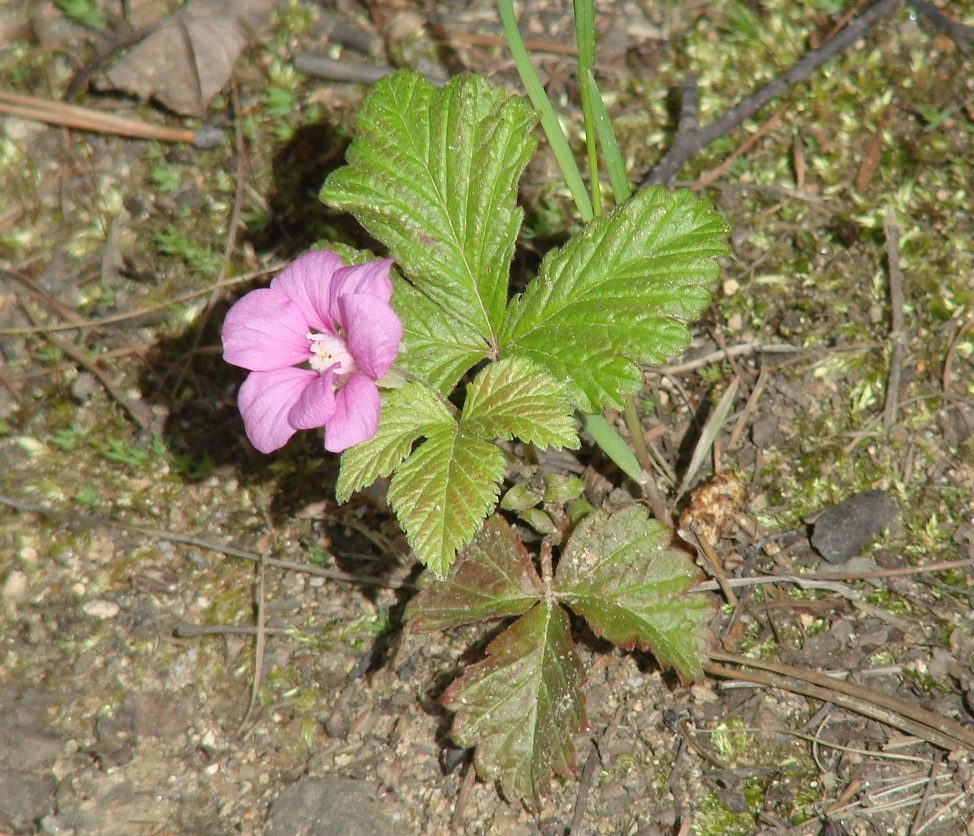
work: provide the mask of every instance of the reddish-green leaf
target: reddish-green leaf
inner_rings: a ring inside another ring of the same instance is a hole
[[[585,728],[584,702],[581,688],[584,678],[581,663],[572,645],[568,615],[559,605],[541,602],[487,646],[487,659],[468,668],[444,693],[441,702],[457,713],[451,735],[461,747],[476,746],[474,761],[479,776],[499,781],[506,797],[537,804],[553,773],[565,775],[574,770],[575,754],[573,734]]]
[[[501,517],[495,515],[489,518],[471,543],[462,551],[447,578],[439,579],[427,571],[420,582],[420,593],[411,600],[406,612],[406,618],[414,631],[427,631],[447,628],[488,619],[522,615],[543,596],[542,583],[527,551],[509,524]]]
[[[703,676],[702,663],[713,638],[709,625],[715,606],[712,597],[690,591],[702,577],[689,554],[670,547],[671,530],[650,517],[643,506],[632,505],[611,516],[603,510],[594,511],[579,524],[561,558],[556,571],[555,589],[559,599],[585,618],[596,633],[620,647],[650,649],[662,664],[671,665],[684,680],[699,680]]]

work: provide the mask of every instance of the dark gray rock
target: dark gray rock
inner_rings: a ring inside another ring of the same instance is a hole
[[[52,770],[55,761],[63,752],[64,742],[50,731],[48,709],[58,701],[59,695],[49,691],[13,685],[0,688],[0,832],[30,830],[33,822],[53,811],[55,782]]]
[[[31,832],[33,823],[53,810],[53,798],[56,782],[52,775],[36,775],[18,772],[13,770],[0,769],[0,831],[5,832]]]
[[[374,789],[364,782],[337,776],[330,776],[320,779],[303,779],[282,791],[271,807],[264,836],[381,836],[402,831],[385,810],[385,805],[376,799]]]
[[[811,539],[812,546],[826,560],[834,564],[845,563],[875,536],[893,524],[899,517],[900,509],[895,499],[889,494],[880,490],[869,490],[856,495],[833,506],[822,513],[815,522]]]

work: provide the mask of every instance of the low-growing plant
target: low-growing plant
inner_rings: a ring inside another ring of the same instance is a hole
[[[474,747],[477,772],[498,781],[506,796],[537,804],[552,774],[567,774],[574,764],[573,735],[585,727],[582,661],[573,646],[570,611],[616,647],[648,649],[686,680],[700,679],[714,603],[693,589],[700,575],[690,555],[672,546],[672,531],[637,503],[611,514],[583,501],[579,481],[541,470],[538,451],[547,447],[580,448],[579,420],[630,477],[644,478],[635,456],[600,413],[609,408],[626,412],[631,436],[639,428],[633,395],[643,387],[643,367],[677,355],[690,341],[686,324],[701,313],[718,274],[727,231],[722,218],[691,192],[648,188],[632,194],[593,75],[594,33],[592,2],[576,2],[580,76],[591,190],[587,191],[550,103],[527,60],[508,0],[501,2],[502,21],[534,108],[476,76],[456,78],[439,90],[414,72],[400,71],[378,82],[362,106],[346,166],[330,174],[320,193],[325,204],[351,213],[389,253],[384,260],[334,244],[299,257],[266,287],[246,295],[228,313],[223,332],[225,359],[250,371],[238,398],[249,439],[264,453],[281,448],[297,430],[325,427],[324,448],[342,455],[336,496],[341,503],[379,478],[389,478],[388,501],[426,574],[405,618],[413,630],[435,630],[495,619],[516,619],[488,645],[484,660],[467,668],[441,697],[456,716],[451,736],[461,746]],[[517,204],[519,179],[536,148],[535,127],[540,119],[585,226],[562,246],[549,251],[522,293],[511,293],[510,268],[524,212]],[[503,513],[516,515],[544,535],[536,553],[530,553]],[[615,207],[603,214],[598,149],[606,165]],[[496,511],[504,480],[516,481]]]

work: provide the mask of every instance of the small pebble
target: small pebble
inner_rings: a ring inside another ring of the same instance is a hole
[[[856,495],[825,510],[815,521],[811,541],[813,547],[828,562],[836,564],[846,562],[874,537],[893,523],[898,518],[900,510],[896,500],[886,492],[879,490],[869,490]]]
[[[11,603],[16,603],[25,600],[28,594],[29,586],[28,579],[25,573],[15,570],[10,572],[0,592],[0,596],[5,601]]]
[[[113,618],[119,614],[120,608],[118,604],[114,602],[100,599],[95,599],[85,603],[82,608],[85,613],[93,617],[101,619],[108,619]]]

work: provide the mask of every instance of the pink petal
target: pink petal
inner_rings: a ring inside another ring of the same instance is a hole
[[[325,426],[336,410],[336,403],[333,379],[334,373],[333,368],[328,370],[305,388],[300,397],[289,412],[287,417],[290,424],[297,429],[313,429]]]
[[[238,406],[243,417],[246,433],[255,448],[264,453],[269,453],[284,446],[297,429],[288,420],[288,414],[301,397],[307,387],[313,384],[319,377],[314,371],[294,368],[286,368],[273,371],[257,371],[250,374],[241,386],[238,396]]]
[[[325,250],[307,252],[292,262],[272,281],[270,286],[284,293],[298,305],[309,323],[316,330],[324,332],[334,333],[333,316],[330,300],[336,277],[343,268],[343,263],[337,255]]]
[[[375,435],[378,426],[380,410],[380,399],[378,389],[370,379],[361,374],[353,374],[335,397],[336,409],[326,426],[324,445],[326,450],[337,453],[370,439]]]
[[[338,300],[339,319],[347,334],[347,345],[359,369],[374,379],[378,379],[388,371],[398,355],[403,329],[400,319],[388,304],[371,295],[341,295]]]
[[[330,310],[334,313],[337,309],[337,299],[344,294],[361,294],[376,297],[385,303],[390,301],[393,287],[389,274],[393,259],[381,259],[342,268],[337,272],[331,288]]]
[[[307,338],[308,323],[300,308],[284,294],[272,287],[252,291],[236,302],[227,313],[222,330],[223,356],[227,362],[254,371],[270,371],[284,368],[309,360],[310,348]]]

